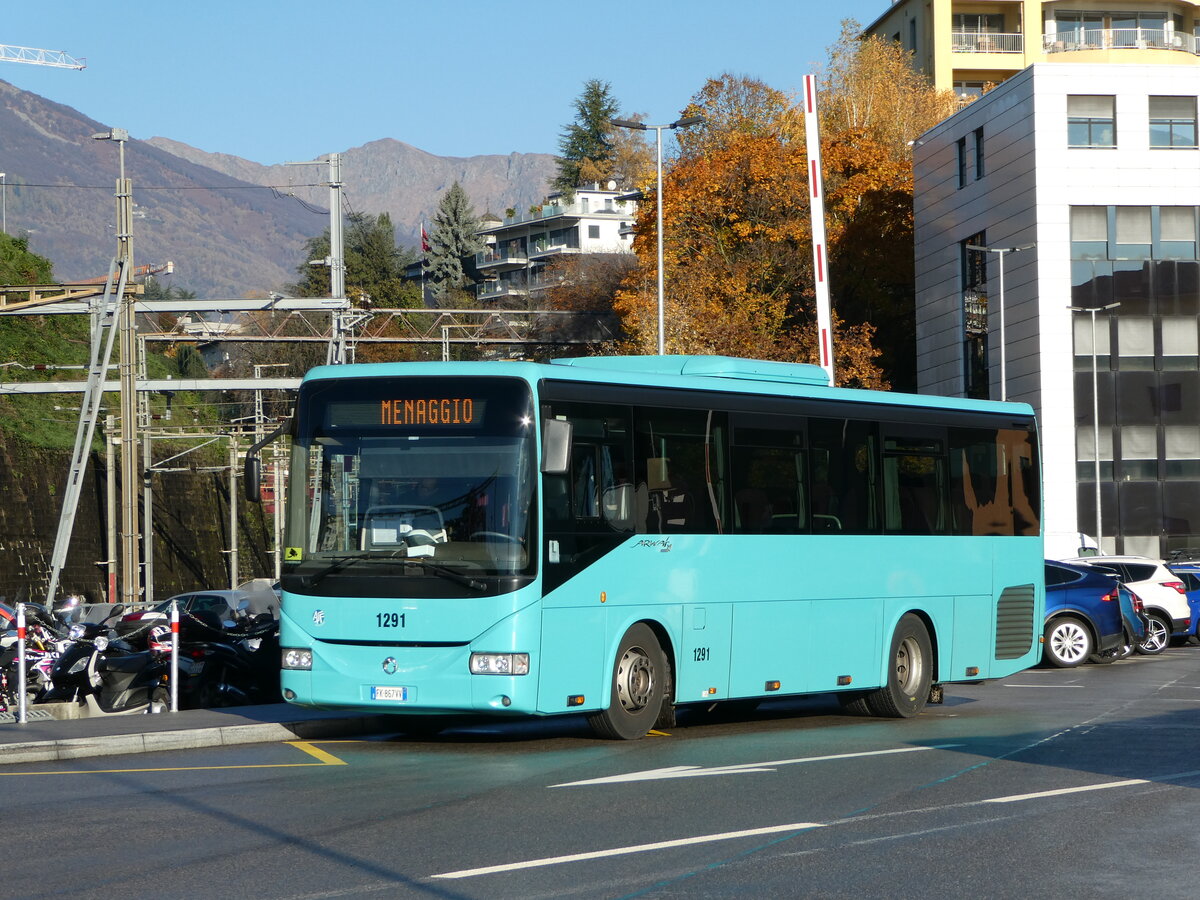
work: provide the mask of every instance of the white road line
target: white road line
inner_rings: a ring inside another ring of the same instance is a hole
[[[675,766],[553,785],[548,787],[570,787],[702,776],[770,772],[780,766],[901,754],[934,750],[958,748],[961,744],[942,744],[929,746],[896,748],[885,750],[867,751],[711,767],[707,768],[691,765]]]
[[[1121,781],[1096,784],[1031,793],[986,799],[977,802],[984,803],[1006,803],[1017,802],[1032,799],[1058,796],[1142,784],[1154,783],[1145,779],[1131,779]]]
[[[540,859],[451,872],[430,876],[439,879],[455,879],[555,865],[560,864],[699,844],[794,831],[802,831],[825,827],[824,823],[809,823],[805,822],[774,826],[686,838]]]
[[[1071,688],[1081,688],[1085,685],[1075,684],[1004,684],[1003,686],[1009,688],[1025,688],[1048,689]]]

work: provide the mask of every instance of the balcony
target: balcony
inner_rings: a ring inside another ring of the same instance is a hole
[[[489,248],[476,254],[475,259],[476,266],[479,270],[502,271],[524,268],[528,263],[530,257],[523,247],[506,244],[499,247]]]
[[[957,53],[995,53],[1018,54],[1024,52],[1024,35],[1020,33],[999,33],[954,31],[952,35],[952,52]]]
[[[1155,49],[1172,50],[1196,54],[1197,40],[1193,35],[1172,30],[1136,28],[1098,28],[1075,30],[1044,35],[1044,52],[1051,53],[1092,50],[1131,49]]]

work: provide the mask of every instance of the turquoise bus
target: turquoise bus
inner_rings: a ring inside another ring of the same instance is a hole
[[[677,706],[835,692],[849,709],[868,715],[913,717],[948,683],[1005,677],[1039,661],[1044,598],[1040,479],[1035,421],[1030,406],[833,388],[819,367],[721,357],[649,356],[560,359],[548,364],[497,362],[365,364],[314,368],[303,380],[293,419],[282,585],[282,687],[286,700],[304,706],[432,716],[586,714],[598,735],[629,740],[673,724]],[[247,496],[258,493],[257,445],[247,460]]]

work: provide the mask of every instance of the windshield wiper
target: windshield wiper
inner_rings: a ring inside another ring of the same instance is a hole
[[[341,555],[333,558],[328,564],[314,572],[299,576],[302,587],[309,588],[313,587],[326,576],[345,567],[353,562],[374,557],[375,553],[363,551],[354,553]]]
[[[406,565],[420,566],[424,570],[475,590],[482,591],[488,589],[486,584],[445,566],[430,562],[420,557],[399,557],[395,551],[384,556],[374,551],[362,551],[337,556],[333,558],[323,567],[313,572],[300,576],[301,585],[306,588],[312,588],[325,577],[344,568],[353,563],[366,559],[382,559],[401,562]]]
[[[482,591],[488,589],[486,584],[445,566],[429,562],[423,558],[415,558],[409,557],[404,560],[405,565],[417,565],[429,572],[475,590]]]

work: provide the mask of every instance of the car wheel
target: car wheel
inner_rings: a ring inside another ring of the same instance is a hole
[[[1137,652],[1144,655],[1156,655],[1161,653],[1168,645],[1170,638],[1170,625],[1163,617],[1157,614],[1150,614],[1148,618],[1146,638],[1137,646]]]
[[[887,684],[882,688],[847,697],[841,701],[846,709],[851,712],[879,717],[906,718],[918,715],[927,703],[932,681],[933,667],[932,646],[927,628],[919,617],[910,613],[902,617],[893,635],[888,660]]]
[[[614,664],[609,703],[605,709],[589,717],[589,723],[598,736],[611,739],[636,740],[646,735],[659,719],[664,705],[671,702],[665,691],[669,680],[667,660],[653,631],[647,625],[639,623],[632,626],[622,639],[618,647]]]
[[[1093,643],[1089,629],[1081,620],[1070,616],[1064,616],[1054,619],[1045,626],[1043,660],[1054,667],[1071,668],[1081,665],[1092,653]]]

